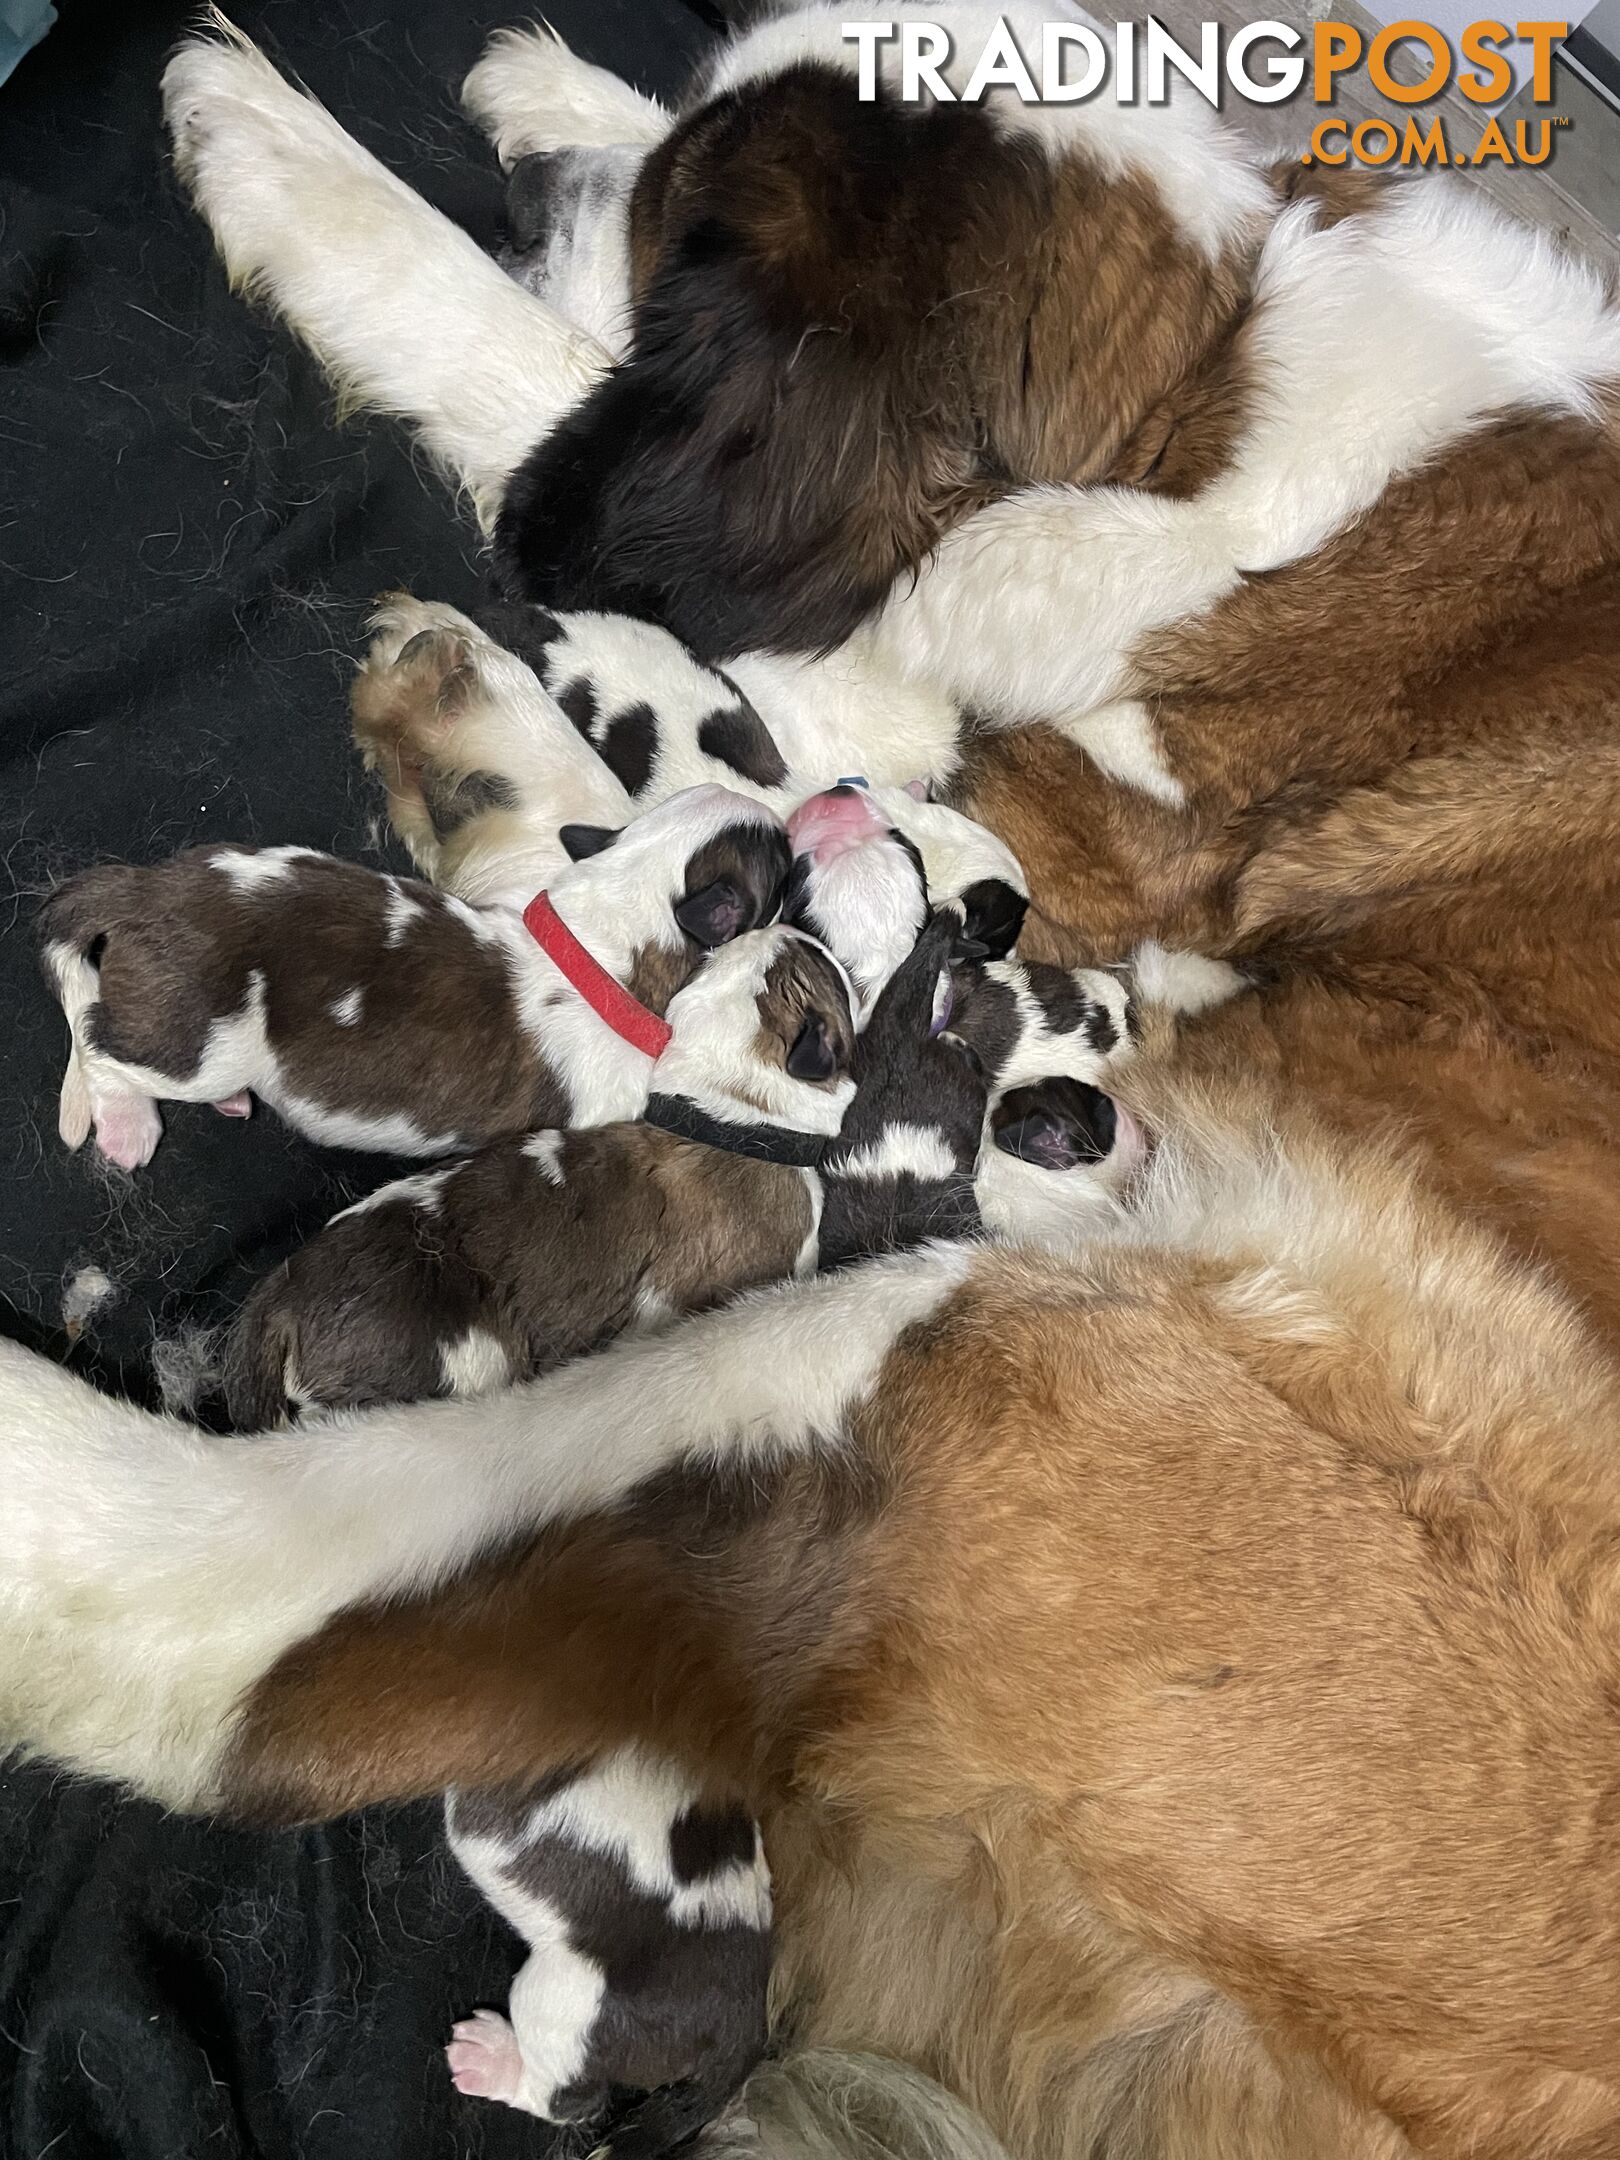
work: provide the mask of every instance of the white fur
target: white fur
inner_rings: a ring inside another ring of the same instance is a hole
[[[615,361],[626,356],[632,330],[630,242],[630,205],[643,154],[639,149],[622,147],[562,150],[551,153],[545,178],[550,224],[543,244],[503,257],[504,268],[526,291],[560,316],[598,340]]]
[[[486,1330],[475,1326],[456,1342],[440,1346],[439,1359],[444,1384],[454,1395],[468,1397],[483,1395],[507,1385],[513,1376],[506,1352],[496,1338]]]
[[[652,1085],[659,1093],[676,1095],[726,1122],[773,1124],[811,1133],[836,1134],[856,1085],[848,1075],[824,1084],[804,1081],[760,1060],[753,1047],[760,1025],[758,1003],[772,962],[791,942],[816,943],[792,928],[780,925],[744,934],[712,954],[694,977],[671,999],[666,1015],[672,1038],[653,1068]],[[858,999],[846,975],[844,985],[853,1016]]]
[[[888,1125],[878,1140],[839,1158],[837,1168],[840,1179],[857,1180],[895,1178],[907,1173],[926,1183],[950,1178],[956,1171],[955,1155],[936,1129],[898,1120]]]
[[[320,106],[287,83],[246,38],[216,12],[212,23],[226,41],[183,46],[164,74],[164,106],[177,161],[234,279],[270,301],[314,352],[346,398],[412,420],[441,464],[468,489],[481,518],[492,521],[507,477],[533,444],[592,386],[609,358],[596,342],[525,294],[464,234],[355,143]]]
[[[396,592],[381,602],[370,623],[375,636],[364,667],[375,674],[394,666],[413,637],[430,630],[449,634],[463,645],[474,679],[438,724],[462,771],[493,771],[508,781],[520,797],[517,814],[497,812],[448,851],[437,843],[412,839],[421,872],[474,904],[522,908],[570,864],[557,832],[567,822],[621,828],[636,814],[631,799],[525,663],[454,607]],[[478,835],[487,828],[493,837],[487,846]]]
[[[1150,633],[1208,612],[1250,574],[1306,558],[1378,500],[1392,482],[1507,409],[1590,414],[1604,388],[1620,377],[1620,315],[1607,302],[1602,280],[1450,179],[1425,179],[1395,188],[1384,211],[1322,229],[1308,204],[1279,215],[1261,255],[1251,336],[1257,387],[1253,420],[1231,467],[1197,495],[1178,503],[1121,488],[1030,488],[978,513],[947,537],[918,578],[898,585],[879,620],[856,635],[876,668],[891,663],[935,681],[1002,722],[1081,717],[1131,694],[1133,653]]]
[[[996,1079],[997,1094],[1060,1075],[1102,1087],[1109,1072],[1131,1053],[1127,1021],[1131,993],[1120,976],[1107,969],[1082,968],[1068,971],[1080,997],[1103,1008],[1116,1035],[1113,1048],[1104,1052],[1095,1047],[1084,1024],[1070,1030],[1055,1030],[1031,988],[1026,966],[1015,957],[986,964],[984,973],[1013,993],[1018,1034]]]
[[[550,26],[497,31],[462,85],[462,104],[470,119],[490,138],[507,169],[522,155],[579,147],[600,149],[626,145],[654,148],[671,128],[671,116],[659,102],[643,95],[610,71],[581,59]]]
[[[554,1186],[565,1184],[565,1175],[560,1162],[563,1135],[555,1131],[543,1131],[529,1135],[523,1143],[523,1153],[538,1166],[543,1176]]]
[[[1153,720],[1141,700],[1128,699],[1098,708],[1080,718],[1059,721],[1058,728],[1086,752],[1105,775],[1168,806],[1179,808],[1186,802],[1185,785],[1169,770]]]
[[[523,1388],[474,1401],[444,1400],[327,1421],[316,1434],[221,1440],[113,1400],[27,1350],[0,1343],[0,1745],[29,1744],[86,1773],[110,1774],[172,1804],[207,1805],[246,1690],[282,1653],[349,1603],[430,1588],[482,1550],[537,1526],[611,1507],[650,1476],[683,1459],[765,1463],[825,1446],[872,1387],[899,1333],[937,1310],[970,1265],[961,1249],[925,1251],[849,1273],[754,1294],[665,1336],[633,1340]]]
[[[1227,962],[1167,948],[1150,939],[1136,950],[1131,965],[1137,991],[1144,1003],[1160,1005],[1179,1015],[1193,1016],[1227,1002],[1249,987],[1244,977]]]

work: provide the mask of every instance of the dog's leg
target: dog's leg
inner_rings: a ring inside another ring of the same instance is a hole
[[[569,148],[655,147],[669,131],[673,117],[660,103],[640,93],[606,69],[583,60],[549,27],[498,31],[462,85],[462,104],[470,119],[491,139],[504,167],[509,168],[520,156]]]
[[[418,1403],[241,1446],[111,1400],[39,1357],[0,1342],[0,1748],[25,1744],[178,1805],[225,1805],[264,1816],[335,1814],[365,1794],[501,1783],[551,1744],[528,1727],[554,1706],[556,1674],[588,1724],[561,1739],[573,1760],[634,1738],[665,1749],[734,1752],[751,1711],[726,1707],[730,1648],[765,1622],[708,1602],[720,1579],[704,1548],[746,1529],[772,1480],[805,1481],[781,1519],[804,1543],[803,1573],[788,1569],[792,1611],[842,1611],[827,1572],[860,1521],[841,1482],[839,1436],[873,1390],[902,1333],[948,1301],[971,1263],[961,1250],[927,1253],[758,1296],[660,1337],[632,1340],[527,1387],[484,1400]],[[457,1601],[479,1556],[539,1540],[504,1576],[528,1616],[494,1659],[470,1642],[459,1670],[429,1641],[436,1590]],[[360,1646],[322,1638],[342,1613],[371,1622],[401,1599],[400,1670],[372,1689],[364,1713],[328,1732],[336,1675]],[[651,1627],[652,1656],[626,1650],[625,1623]],[[514,1688],[530,1712],[512,1716],[482,1696]],[[805,1632],[794,1619],[776,1638],[789,1658]],[[554,1618],[568,1647],[559,1664],[547,1635]],[[552,1677],[538,1684],[525,1666],[533,1653]],[[761,1580],[747,1594],[768,1604],[778,1593]],[[292,1750],[288,1714],[307,1735]],[[630,1577],[648,1569],[645,1599]]]
[[[164,103],[178,167],[211,228],[232,279],[271,303],[311,348],[345,400],[390,413],[415,426],[438,461],[467,488],[482,522],[493,521],[508,474],[597,378],[608,358],[595,342],[523,292],[465,235],[352,140],[323,108],[288,84],[252,44],[216,15],[225,41],[194,41],[179,52],[164,75]]]

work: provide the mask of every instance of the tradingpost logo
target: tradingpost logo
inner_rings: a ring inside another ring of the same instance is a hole
[[[1491,110],[1478,142],[1454,142],[1443,117],[1419,111],[1451,87],[1482,112],[1512,95],[1523,72],[1535,107],[1551,104],[1553,50],[1571,28],[1567,21],[1473,21],[1454,37],[1434,23],[1401,18],[1370,34],[1345,21],[1318,21],[1306,32],[1284,22],[1263,20],[1232,30],[1211,21],[1200,26],[1196,50],[1184,44],[1151,16],[1145,23],[1115,23],[1111,31],[1066,19],[1043,24],[1038,51],[997,19],[979,51],[961,50],[945,27],[923,21],[848,21],[841,36],[856,47],[859,97],[876,99],[880,74],[902,101],[977,102],[993,89],[1009,89],[1025,104],[1072,105],[1110,94],[1119,104],[1164,104],[1175,79],[1216,105],[1224,86],[1244,102],[1279,105],[1304,96],[1313,106],[1332,107],[1340,84],[1360,79],[1398,114],[1353,121],[1333,113],[1314,121],[1304,162],[1329,166],[1544,165],[1563,120],[1549,114],[1504,124]],[[1402,81],[1390,67],[1398,49],[1417,63],[1413,81]]]

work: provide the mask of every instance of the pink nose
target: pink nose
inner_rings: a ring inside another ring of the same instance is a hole
[[[808,799],[787,818],[789,841],[796,855],[807,855],[819,867],[859,847],[877,835],[889,831],[889,823],[863,789],[831,789]]]

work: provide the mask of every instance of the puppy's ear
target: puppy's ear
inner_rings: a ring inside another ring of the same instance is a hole
[[[729,942],[752,925],[753,904],[734,879],[723,877],[684,898],[675,908],[675,920],[683,931],[701,946],[712,949]]]
[[[823,1014],[813,1013],[806,1017],[787,1055],[786,1070],[793,1078],[815,1082],[831,1080],[839,1071],[839,1058],[829,1023]]]
[[[559,828],[558,838],[572,862],[578,862],[601,853],[610,847],[619,836],[620,829],[581,823],[568,823]]]
[[[1112,1099],[1084,1082],[1066,1079],[1012,1091],[1000,1103],[995,1114],[994,1146],[1017,1159],[1043,1169],[1063,1171],[1103,1161],[1113,1147],[1115,1119]]]
[[[953,950],[953,957],[963,960],[1004,958],[1012,949],[1021,930],[1029,905],[1027,897],[1000,878],[985,878],[970,884],[959,897],[964,923]]]

